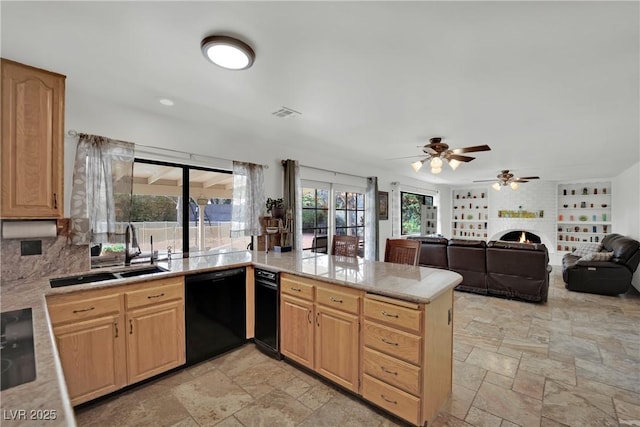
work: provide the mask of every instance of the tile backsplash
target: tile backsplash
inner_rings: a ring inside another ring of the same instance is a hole
[[[90,270],[90,253],[88,245],[71,245],[66,235],[60,235],[56,237],[37,239],[2,239],[0,246],[0,275],[2,283],[18,280],[28,280],[57,275],[70,274]],[[41,254],[21,256],[21,245],[24,240],[36,241],[41,239],[42,245]]]

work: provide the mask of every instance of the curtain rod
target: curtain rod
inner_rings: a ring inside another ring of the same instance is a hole
[[[206,155],[183,152],[181,151],[159,147],[149,146],[141,144],[131,143],[135,145],[136,149],[139,147],[143,148],[142,152],[145,152],[144,149],[152,150],[153,151],[147,151],[148,154],[160,154],[158,153],[154,153],[153,150],[159,150],[165,151],[173,154],[175,159],[184,160],[194,160],[194,156],[195,157],[207,158],[215,160],[220,160],[233,162],[235,160]],[[67,132],[68,135],[72,137],[76,137],[81,134],[76,131],[72,129]],[[265,164],[261,165],[266,169],[268,169],[270,165]],[[184,157],[188,155],[188,158]]]
[[[367,179],[370,177],[366,177],[358,175],[347,173],[340,172],[326,169],[312,166],[304,165],[300,164],[302,165],[299,166],[307,168],[321,171],[326,172],[348,176],[365,179]]]

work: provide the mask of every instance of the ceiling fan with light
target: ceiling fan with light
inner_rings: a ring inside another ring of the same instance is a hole
[[[491,150],[488,145],[483,145],[454,149],[450,149],[448,144],[442,142],[442,138],[439,137],[429,138],[429,144],[423,146],[422,151],[428,156],[423,159],[410,164],[417,173],[428,160],[431,168],[431,173],[436,174],[441,172],[444,161],[448,162],[449,166],[454,170],[463,162],[469,162],[476,157],[465,156],[460,154],[472,152],[487,151]]]
[[[512,173],[508,170],[502,170],[500,174],[497,175],[498,181],[492,184],[492,188],[497,191],[501,190],[502,187],[506,186],[510,186],[512,190],[517,190],[519,186],[519,183],[525,183],[530,180],[537,179],[541,179],[537,176],[521,177],[517,177]],[[488,182],[495,181],[495,179],[488,180],[478,180],[472,182]]]

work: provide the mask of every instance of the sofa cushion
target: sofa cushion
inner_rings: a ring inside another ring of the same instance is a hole
[[[603,250],[615,252],[612,260],[617,263],[626,264],[630,262],[640,249],[640,243],[633,239],[616,233],[605,236],[603,239]],[[634,261],[629,266],[634,272],[637,267],[637,265]]]
[[[578,260],[578,263],[593,261],[609,261],[613,258],[614,252],[612,251],[610,252],[593,252],[586,255],[582,257]]]
[[[448,239],[441,237],[417,236],[411,236],[407,239],[422,241],[419,261],[419,265],[429,267],[448,269],[447,248]]]
[[[583,257],[595,252],[600,252],[602,248],[602,243],[596,243],[586,242],[577,247],[572,253],[573,256]]]

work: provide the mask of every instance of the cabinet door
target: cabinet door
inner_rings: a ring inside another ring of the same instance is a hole
[[[121,315],[110,315],[63,326],[54,327],[54,332],[61,362],[72,405],[76,405],[114,391],[126,385],[126,357],[124,327]]]
[[[185,363],[185,353],[184,302],[180,300],[127,311],[127,323],[128,377],[128,383],[134,383],[181,365]]]
[[[344,312],[330,309],[317,304],[315,319],[316,332],[315,339],[315,370],[322,375],[340,385],[354,392],[358,392],[359,341],[359,331],[358,316]]]
[[[313,369],[314,328],[313,321],[313,303],[281,294],[280,324],[281,352],[285,356],[308,368]]]
[[[63,212],[63,161],[64,95],[65,81],[63,76],[2,59],[2,199],[1,216],[7,218],[54,218],[61,217]]]

